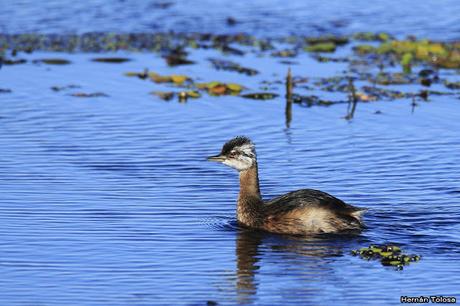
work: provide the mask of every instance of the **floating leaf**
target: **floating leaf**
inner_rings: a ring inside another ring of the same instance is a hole
[[[33,63],[41,63],[51,65],[66,65],[71,63],[71,61],[65,59],[53,58],[49,58],[47,59],[38,59],[33,61]]]
[[[221,95],[225,94],[227,90],[227,86],[224,85],[226,84],[219,84],[214,86],[213,86],[208,89],[209,93],[216,95]]]
[[[200,93],[196,91],[182,91],[178,93],[170,92],[158,91],[154,91],[150,93],[150,94],[154,95],[166,101],[173,99],[176,94],[179,99],[179,101],[183,102],[187,100],[188,98],[192,98],[196,99],[201,97]]]
[[[187,76],[181,75],[171,75],[170,77],[173,83],[180,85],[182,84],[188,79]]]
[[[166,61],[169,66],[188,65],[196,63],[180,55],[174,54],[172,55],[166,56]]]
[[[150,93],[166,101],[167,101],[171,100],[174,96],[174,92],[155,91],[154,91]]]
[[[375,96],[360,92],[356,92],[356,97],[359,101],[364,102],[376,101],[378,98]]]
[[[234,83],[228,83],[228,84],[215,81],[211,81],[213,82],[203,83],[197,83],[196,82],[195,87],[199,89],[203,89],[207,90],[209,94],[214,95],[236,95],[240,93],[244,88],[244,87],[238,84]]]
[[[319,55],[315,55],[314,58],[319,62],[325,63],[330,62],[336,62],[334,63],[343,62],[349,62],[349,59],[347,58],[340,58],[328,57]]]
[[[80,88],[80,86],[79,85],[69,84],[71,85],[59,86],[53,86],[52,85],[51,90],[58,92],[59,91],[70,89]]]
[[[195,91],[187,91],[186,93],[188,97],[193,98],[200,98],[201,96],[201,94],[199,92]]]
[[[148,69],[145,69],[144,72],[138,73],[140,72],[127,72],[123,75],[130,77],[137,77],[141,79],[145,79],[149,77],[149,74]]]
[[[284,58],[293,57],[297,56],[297,52],[294,50],[279,50],[281,51],[276,51],[271,53],[272,56],[276,57],[280,57]]]
[[[336,44],[332,42],[326,42],[324,43],[320,43],[307,46],[304,49],[309,52],[334,52],[336,49]]]
[[[208,83],[196,83],[194,84],[196,88],[201,89],[207,89],[208,87]]]
[[[23,59],[18,59],[14,60],[10,59],[1,59],[0,57],[0,67],[1,65],[1,64],[8,65],[14,65],[23,64],[27,62],[27,60]]]
[[[344,45],[348,43],[349,39],[348,38],[344,36],[324,35],[325,36],[313,37],[309,37],[305,38],[305,40],[308,44],[312,45],[325,44]]]
[[[104,93],[100,92],[90,93],[79,92],[75,93],[72,93],[71,96],[84,98],[99,97],[107,97],[108,95]]]
[[[235,92],[239,92],[243,90],[243,87],[241,85],[234,83],[228,83],[227,86],[230,90]]]
[[[158,83],[173,83],[177,85],[181,85],[187,81],[190,80],[187,76],[183,75],[177,75],[163,76],[153,72],[151,72],[147,74],[153,82]]]
[[[365,45],[358,45],[352,48],[358,54],[362,55],[376,52],[377,48],[373,46],[364,44]]]
[[[245,67],[243,67],[235,62],[224,60],[214,59],[212,58],[208,60],[213,64],[213,65],[215,69],[221,70],[232,71],[252,76],[257,74],[259,73],[257,70]]]
[[[123,75],[130,77],[137,77],[142,73],[136,72],[127,72]]]
[[[162,76],[156,73],[152,72],[151,72],[147,75],[149,75],[150,79],[156,83],[165,83],[172,82],[172,80],[170,76]]]
[[[353,38],[357,40],[368,41],[387,41],[392,37],[388,34],[383,32],[378,33],[366,32],[360,32],[353,35]]]
[[[356,47],[355,51],[360,54],[373,54],[386,56],[391,59],[395,55],[400,62],[405,56],[408,60],[408,54],[412,55],[414,61],[424,62],[430,64],[443,68],[453,69],[460,68],[460,46],[455,43],[446,43],[434,42],[427,40],[392,40],[383,43],[377,47]],[[406,64],[406,71],[408,66]]]
[[[460,89],[460,81],[458,82],[450,82],[446,80],[444,83],[445,86],[450,89]]]
[[[376,100],[386,99],[391,100],[403,98],[409,98],[413,96],[413,94],[401,92],[401,91],[385,89],[374,86],[363,86],[361,89],[364,93],[370,96],[375,97]]]
[[[240,50],[233,47],[231,47],[227,44],[224,45],[217,48],[223,52],[223,53],[235,55],[242,56],[244,55],[244,52]]]
[[[303,95],[293,94],[292,97],[292,102],[294,103],[301,104],[301,105],[309,107],[314,106],[328,106],[339,103],[346,103],[343,101],[334,101],[326,100],[322,99],[317,96],[313,95]]]
[[[422,78],[421,80],[420,78],[420,83],[421,85],[426,87],[430,87],[432,83],[432,80],[427,78]]]
[[[114,57],[103,57],[99,58],[94,58],[90,60],[96,62],[109,63],[123,63],[129,61],[131,61],[132,60],[128,58]]]
[[[277,98],[279,95],[274,93],[264,92],[262,93],[252,93],[241,95],[241,97],[249,99],[260,100],[269,100]]]
[[[377,84],[384,85],[393,85],[410,84],[414,83],[416,80],[414,77],[406,74],[400,73],[386,73],[380,72],[382,73],[378,73],[374,79],[371,79],[371,81]]]

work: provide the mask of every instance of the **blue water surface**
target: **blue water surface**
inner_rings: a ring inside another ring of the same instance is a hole
[[[273,59],[252,54],[224,57],[262,71],[254,77],[213,69],[205,58],[222,55],[216,51],[200,50],[188,56],[198,64],[170,68],[159,55],[147,53],[117,53],[133,60],[122,64],[93,63],[94,54],[58,54],[37,52],[20,55],[30,60],[27,64],[1,67],[0,87],[12,90],[0,95],[0,305],[205,305],[215,302],[221,305],[399,305],[400,296],[443,295],[460,297],[460,120],[459,91],[421,101],[413,108],[411,99],[359,103],[353,121],[344,120],[347,104],[310,108],[293,105],[293,120],[287,128],[282,83],[271,88],[281,94],[278,99],[266,101],[246,100],[236,96],[214,97],[204,94],[202,98],[181,103],[176,100],[166,102],[148,92],[174,88],[124,76],[127,71],[141,71],[146,67],[161,74],[182,73],[201,81],[238,82],[257,92],[262,80],[274,81],[282,79],[288,67]],[[325,25],[325,31],[388,30],[390,20],[395,34],[412,34],[450,39],[458,36],[458,1],[397,1],[376,1],[372,5],[363,1],[288,1],[230,1],[176,1],[166,8],[152,1],[85,2],[49,1],[40,4],[30,1],[1,1],[0,28],[9,33],[34,31],[54,32],[178,30],[245,31],[263,35],[284,34],[305,27],[305,34],[319,25]],[[365,218],[367,229],[359,236],[295,237],[258,233],[238,228],[235,219],[235,204],[238,191],[238,175],[231,169],[207,162],[205,157],[217,153],[225,141],[242,133],[254,139],[258,152],[261,190],[265,199],[299,188],[316,188],[330,193],[352,204],[369,208]],[[422,260],[399,270],[352,256],[350,250],[377,243],[398,243],[406,252],[422,255]],[[319,63],[304,53],[292,67],[293,75],[307,77],[311,83],[324,76],[340,75],[348,66],[344,63]],[[73,64],[58,66],[31,63],[33,59],[56,57],[69,59]],[[78,92],[104,92],[106,97],[80,98],[69,95]],[[443,77],[459,81],[458,71],[440,71]],[[347,99],[346,94],[312,92],[335,99]],[[224,23],[229,14],[241,22],[231,28]],[[394,86],[403,91],[419,90],[415,85]],[[79,85],[57,92],[51,86]],[[432,86],[433,90],[447,91],[441,83]],[[343,26],[331,26],[333,20],[344,20]]]

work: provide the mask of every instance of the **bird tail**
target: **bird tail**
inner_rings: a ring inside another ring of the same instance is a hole
[[[357,209],[351,212],[350,215],[351,216],[357,219],[361,222],[362,216],[365,212],[367,212],[368,209],[366,208],[357,208]]]

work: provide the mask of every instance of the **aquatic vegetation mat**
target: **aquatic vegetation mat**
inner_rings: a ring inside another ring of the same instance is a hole
[[[229,34],[219,35],[208,33],[101,33],[76,35],[34,34],[0,34],[0,68],[14,65],[31,64],[57,66],[76,65],[73,60],[55,55],[37,58],[32,55],[36,52],[73,52],[111,53],[105,56],[92,55],[87,61],[104,64],[122,64],[127,65],[140,64],[139,71],[126,71],[123,75],[147,81],[145,93],[167,101],[177,98],[181,102],[211,96],[217,97],[234,96],[250,100],[267,100],[288,99],[290,103],[308,107],[348,104],[348,114],[343,118],[352,119],[358,103],[368,103],[378,101],[413,100],[411,105],[418,105],[416,101],[430,101],[432,96],[445,95],[460,96],[460,77],[456,76],[453,69],[460,69],[460,42],[433,41],[411,37],[398,39],[386,33],[372,33],[362,32],[347,36],[326,35],[315,37],[296,36],[261,38],[245,34]],[[305,62],[312,59],[318,72],[324,65],[341,67],[327,76],[318,76],[305,69]],[[285,86],[287,81],[284,76],[288,68],[295,65],[303,66],[293,71],[290,80],[289,95]],[[150,59],[138,62],[135,52],[153,54]],[[93,97],[102,96],[101,92],[71,94],[78,97]],[[72,89],[56,86],[51,89],[56,92]],[[236,78],[220,77],[222,71]]]
[[[362,259],[367,260],[379,260],[383,266],[391,266],[398,270],[402,270],[404,266],[407,266],[411,263],[419,261],[422,257],[420,255],[410,254],[412,255],[404,254],[399,246],[393,245],[371,245],[368,247],[364,247],[357,250],[352,250],[351,253],[354,256],[358,256]]]

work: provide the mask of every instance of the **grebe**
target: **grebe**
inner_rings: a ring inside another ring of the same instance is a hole
[[[265,202],[262,200],[259,185],[257,160],[254,143],[247,137],[239,136],[225,143],[219,155],[208,157],[208,160],[220,162],[239,171],[240,187],[237,205],[237,221],[244,226],[274,233],[304,235],[323,233],[335,233],[360,230],[363,226],[361,215],[366,209],[352,206],[324,192],[311,189],[303,189],[294,191]]]

